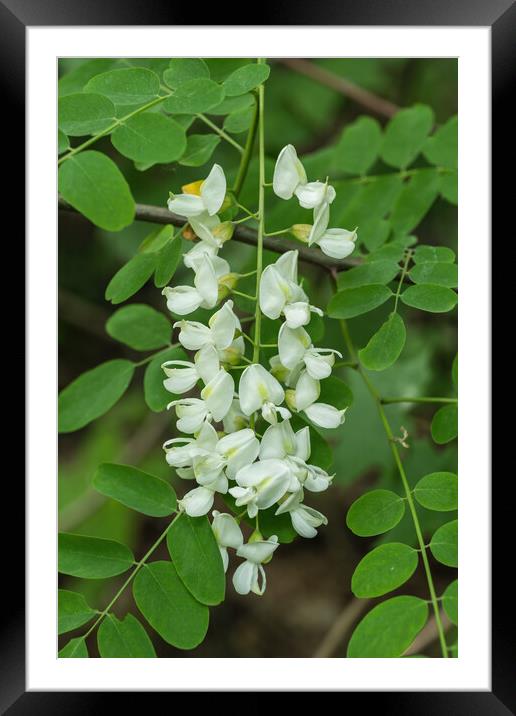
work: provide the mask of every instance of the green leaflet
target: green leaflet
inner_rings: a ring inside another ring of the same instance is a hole
[[[58,428],[61,433],[72,432],[85,426],[105,413],[120,399],[127,389],[134,373],[135,366],[132,362],[122,359],[115,359],[99,365],[84,373],[63,389],[59,395],[58,406],[59,423]]]
[[[97,612],[88,605],[83,595],[69,590],[60,589],[58,592],[58,634],[62,634],[75,629],[89,622]]]
[[[102,132],[115,122],[115,106],[106,96],[95,94],[78,93],[59,98],[58,111],[58,125],[60,130],[69,136],[82,136]]]
[[[419,480],[414,489],[414,495],[417,501],[425,508],[437,511],[449,511],[458,509],[458,488],[457,475],[449,472],[437,472],[426,475]]]
[[[59,658],[88,658],[88,653],[86,644],[83,637],[80,637],[71,639],[58,653]]]
[[[162,114],[147,112],[135,116],[127,120],[114,131],[111,136],[111,141],[114,147],[123,155],[137,162],[146,164],[165,163],[170,163],[179,159],[183,154],[187,146],[185,129],[172,119],[166,117]]]
[[[154,275],[154,285],[161,288],[167,285],[171,280],[175,273],[183,255],[183,250],[181,236],[177,234],[173,239],[166,244],[159,252],[157,256],[156,268]]]
[[[171,323],[163,314],[144,304],[132,304],[119,309],[109,318],[106,324],[106,331],[112,337],[136,350],[144,351],[157,349],[169,344],[172,330]]]
[[[183,513],[176,518],[167,534],[167,546],[177,572],[183,583],[196,599],[205,605],[214,605],[222,602],[225,594],[225,576],[220,552],[207,517],[191,517]]]
[[[182,84],[175,90],[174,94],[164,101],[164,110],[170,113],[185,114],[194,114],[206,112],[220,103],[224,97],[224,89],[218,84],[207,78],[193,79]]]
[[[457,404],[451,404],[441,407],[434,415],[431,425],[431,432],[433,440],[438,444],[445,444],[456,438],[458,434],[458,408]]]
[[[127,614],[121,621],[112,614],[107,614],[100,625],[97,634],[97,642],[100,655],[104,658],[155,658],[156,654],[151,640],[140,622],[133,615]]]
[[[366,537],[381,534],[393,528],[403,517],[405,510],[405,501],[394,492],[382,489],[378,489],[365,493],[352,504],[347,514],[346,523],[350,530],[359,536]]]
[[[458,625],[458,580],[453,580],[445,590],[442,597],[442,605],[448,617],[453,624]]]
[[[110,540],[100,538],[64,533],[59,533],[58,570],[62,573],[86,579],[102,579],[120,574],[130,568],[135,560],[131,551],[126,545]]]
[[[209,611],[207,607],[196,600],[186,588],[177,573],[172,562],[159,561],[147,564],[138,572],[133,583],[133,595],[138,608],[155,631],[168,643],[180,649],[193,649],[202,642],[207,632],[209,620]]]
[[[108,71],[97,75],[91,78],[84,87],[84,92],[88,93],[92,92],[107,96],[117,106],[146,104],[159,96],[160,82],[157,74],[147,68],[123,68]]]
[[[237,69],[228,76],[223,83],[225,94],[228,97],[245,94],[267,80],[270,73],[270,67],[265,64],[253,64],[245,65]]]
[[[443,525],[435,531],[430,542],[430,549],[435,559],[444,564],[451,567],[458,567],[458,521],[454,520]]]
[[[453,116],[443,125],[432,136],[427,139],[423,147],[423,155],[434,165],[451,169],[456,169],[458,165],[458,120],[457,116]]]
[[[405,344],[406,336],[406,330],[403,320],[400,315],[396,313],[392,313],[387,320],[371,338],[365,348],[359,350],[359,356],[360,360],[365,367],[371,370],[379,371],[384,370],[389,367],[397,360],[401,353]]]
[[[457,287],[458,283],[458,269],[456,265],[452,263],[440,262],[430,262],[426,263],[418,263],[410,270],[408,274],[412,281],[418,284],[423,283],[427,283],[444,286],[451,288]]]
[[[187,140],[187,144],[185,152],[179,161],[179,163],[185,166],[194,167],[202,166],[209,161],[213,153],[222,139],[214,134],[189,134]]]
[[[417,226],[428,212],[438,195],[440,188],[440,178],[436,170],[432,169],[421,169],[406,183],[393,206],[390,216],[390,223],[395,233],[399,235],[408,234]]]
[[[422,148],[433,125],[434,119],[433,111],[425,105],[417,105],[407,109],[401,110],[390,120],[385,129],[381,157],[388,164],[397,168],[405,168],[410,165]]]
[[[373,284],[386,284],[393,280],[399,272],[400,268],[397,262],[392,260],[385,260],[372,261],[339,273],[337,277],[337,283],[339,290]]]
[[[209,69],[205,62],[200,58],[172,58],[169,63],[169,67],[163,72],[163,79],[166,84],[173,89],[175,89],[186,82],[196,79],[209,77],[210,73]]]
[[[157,266],[158,260],[158,255],[154,252],[149,253],[138,253],[117,272],[113,277],[106,288],[105,294],[105,298],[114,304],[118,304],[126,300],[137,292],[147,281],[154,272]]]
[[[103,463],[98,468],[93,480],[93,485],[97,491],[120,502],[130,508],[150,516],[159,517],[170,515],[175,511],[177,504],[176,496],[172,487],[162,479],[131,466],[108,463]]]
[[[401,586],[411,577],[418,565],[418,552],[410,546],[400,543],[387,543],[375,548],[360,561],[352,577],[351,588],[356,597],[363,598],[369,598],[381,596]]]
[[[353,288],[348,288],[337,292],[331,299],[328,305],[328,314],[331,318],[344,319],[351,318],[368,312],[380,306],[384,303],[393,295],[391,290],[386,286],[378,284],[370,284],[372,285],[361,286]]]
[[[448,312],[454,308],[458,301],[458,295],[451,289],[440,285],[421,283],[407,288],[400,296],[401,301],[406,305],[422,310],[434,313]]]
[[[370,117],[364,116],[359,118],[345,128],[334,150],[333,159],[333,164],[336,169],[353,174],[362,175],[366,173],[378,158],[382,142],[382,131],[378,122]]]
[[[422,245],[417,246],[414,252],[413,259],[416,264],[437,262],[438,263],[453,263],[455,260],[455,253],[448,247],[435,246],[420,244]]]
[[[410,645],[426,623],[428,616],[428,605],[424,600],[411,596],[396,596],[374,607],[361,621],[355,629],[348,645],[347,654],[348,658],[399,658]]]

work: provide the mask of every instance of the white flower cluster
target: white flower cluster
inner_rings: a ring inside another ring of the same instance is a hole
[[[231,300],[226,300],[205,324],[184,319],[174,324],[181,346],[194,353],[192,361],[171,360],[163,364],[165,389],[179,396],[192,390],[200,380],[203,386],[198,397],[175,398],[167,407],[176,409],[177,428],[184,436],[168,440],[164,445],[167,463],[175,468],[179,477],[196,482],[178,503],[181,510],[194,517],[208,514],[212,509],[216,493],[231,495],[242,512],[237,518],[228,513],[213,512],[212,528],[219,546],[225,570],[228,566],[228,547],[244,560],[232,575],[236,592],[263,594],[266,584],[263,565],[270,560],[279,543],[276,534],[264,539],[259,531],[259,511],[276,506],[275,515],[288,514],[294,529],[301,537],[314,538],[320,525],[327,524],[326,516],[303,503],[305,492],[320,492],[327,489],[334,477],[309,461],[311,451],[309,426],[294,431],[291,423],[292,413],[303,413],[312,423],[324,428],[336,428],[343,422],[345,411],[319,401],[320,381],[330,375],[338,351],[314,347],[305,328],[313,312],[323,313],[311,305],[297,278],[297,251],[288,251],[262,272],[259,289],[261,313],[272,319],[285,318],[278,333],[278,354],[270,360],[270,370],[246,358],[242,329]],[[217,253],[232,231],[216,216],[226,201],[226,182],[223,170],[215,164],[206,180],[183,187],[183,194],[169,198],[169,209],[186,217],[199,240],[184,257],[184,264],[195,272],[194,285],[163,289],[170,311],[185,316],[200,307],[213,308],[227,295],[230,266]],[[308,183],[292,146],[280,153],[274,175],[275,191],[285,198],[294,191],[304,206],[311,205],[319,217],[321,202],[334,196],[333,188],[318,182]],[[245,545],[239,522],[246,513],[258,526]],[[242,370],[237,391],[233,375],[243,362],[250,363]],[[261,416],[267,428],[259,435],[254,427]],[[297,171],[295,188],[292,166]]]

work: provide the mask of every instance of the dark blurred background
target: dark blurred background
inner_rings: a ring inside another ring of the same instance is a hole
[[[211,622],[207,638],[195,652],[180,652],[166,644],[153,633],[158,656],[231,657],[344,656],[349,635],[360,614],[375,601],[356,600],[350,592],[351,575],[357,563],[379,538],[369,540],[356,537],[344,526],[347,507],[366,489],[377,486],[399,489],[390,451],[374,405],[354,370],[341,369],[339,374],[354,391],[354,403],[343,426],[329,436],[334,450],[336,479],[331,490],[311,496],[310,504],[327,515],[330,523],[314,540],[300,540],[280,548],[267,568],[267,589],[263,597],[237,595],[229,583],[225,604],[211,610]],[[145,517],[99,495],[90,486],[97,465],[103,461],[128,463],[170,480],[171,472],[163,457],[161,443],[173,434],[172,415],[151,413],[143,400],[141,370],[124,397],[108,414],[80,431],[59,437],[59,518],[62,531],[113,538],[129,543],[138,559],[164,528],[165,520]],[[142,358],[107,335],[103,326],[115,308],[104,300],[104,290],[113,274],[134,255],[139,243],[155,227],[139,222],[113,235],[94,227],[81,216],[62,212],[59,217],[59,383],[61,389],[85,370],[114,357]],[[336,142],[347,124],[365,113],[376,117],[384,126],[388,117],[373,112],[342,93],[299,71],[292,61],[271,60],[272,70],[266,85],[266,137],[269,178],[276,153],[287,143],[294,143],[300,155],[315,155]],[[457,62],[453,59],[375,59],[315,59],[310,62],[401,107],[420,102],[432,106],[438,125],[457,112]],[[390,395],[451,395],[451,364],[457,348],[456,312],[436,315],[400,308],[408,326],[407,344],[397,364],[372,378],[376,386]],[[405,405],[386,406],[395,433],[407,428],[409,448],[401,449],[410,483],[435,470],[456,470],[456,444],[438,447],[430,440],[430,421],[437,407]],[[204,176],[204,167],[158,166],[142,173],[113,150],[107,138],[97,146],[116,158],[130,184],[136,201],[164,206],[170,190]],[[420,242],[457,248],[457,208],[439,198],[415,232]],[[84,593],[91,605],[102,609],[123,581],[123,577],[102,581],[86,581],[60,576],[60,586]],[[363,346],[390,310],[383,307],[351,322],[351,331],[358,346]],[[313,290],[313,303],[324,306],[331,290],[326,276],[306,265],[303,270]],[[213,157],[230,175],[237,170],[238,154],[222,141]],[[166,311],[161,293],[150,281],[130,302],[142,302]],[[240,244],[228,246],[223,253],[234,269],[247,264],[253,249]],[[414,543],[413,527],[408,514],[386,539]],[[431,624],[419,637],[414,652],[438,656]],[[421,568],[398,592],[428,596],[423,572]],[[427,534],[454,515],[420,510]],[[327,320],[325,335],[319,345],[343,348],[338,326]],[[438,594],[454,578],[450,569],[432,560]],[[207,60],[214,80],[239,64],[236,59]],[[70,77],[86,62],[68,58],[60,61],[60,75]],[[137,610],[127,589],[114,610],[118,615]],[[179,268],[173,282],[189,283],[188,270]],[[242,202],[255,205],[249,181]],[[94,636],[88,647],[91,655],[97,654]],[[176,486],[182,495],[184,483]]]

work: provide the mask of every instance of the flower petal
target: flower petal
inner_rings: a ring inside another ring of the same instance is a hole
[[[279,197],[285,200],[292,198],[294,191],[299,183],[305,183],[307,180],[306,173],[303,166],[298,158],[297,153],[293,145],[289,144],[284,147],[278,156],[274,170],[273,181],[273,189],[275,194]]]
[[[169,210],[180,215],[188,218],[202,214],[205,208],[202,198],[199,196],[191,194],[179,194],[168,200],[167,205]]]
[[[333,406],[323,403],[315,403],[304,409],[307,416],[313,423],[321,427],[329,429],[336,428],[344,422],[346,409],[340,410]]]
[[[172,288],[166,286],[161,293],[166,296],[168,310],[178,315],[188,315],[200,307],[204,300],[202,295],[198,292],[196,288],[189,286],[179,286]]]
[[[198,487],[185,494],[185,496],[178,503],[180,507],[191,517],[201,516],[207,514],[213,505],[214,499],[214,492],[206,487]]]
[[[250,592],[252,587],[257,580],[258,568],[253,562],[245,561],[236,569],[233,575],[233,584],[236,592],[242,595],[246,595]]]
[[[222,168],[218,164],[214,164],[207,178],[201,185],[200,192],[202,201],[209,215],[213,215],[217,213],[223,204],[226,193],[226,179]]]

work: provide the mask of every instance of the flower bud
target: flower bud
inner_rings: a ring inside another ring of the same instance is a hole
[[[230,208],[234,204],[234,200],[233,196],[229,193],[226,193],[224,200],[219,210],[220,214],[221,213]]]
[[[296,391],[293,389],[287,389],[285,392],[285,401],[289,409],[293,411],[296,411]]]
[[[231,272],[219,278],[218,285],[218,301],[223,300],[231,291],[235,286],[238,280],[238,274]]]
[[[183,193],[188,194],[197,195],[195,196],[200,196],[200,190],[204,180],[197,180],[197,181],[181,186]]]
[[[197,236],[189,224],[186,224],[184,228],[183,229],[182,234],[183,238],[189,241],[192,241],[197,238]]]
[[[290,229],[290,234],[296,238],[304,243],[308,243],[308,239],[312,229],[312,225],[308,224],[294,224]]]
[[[219,224],[212,229],[212,233],[214,237],[224,243],[232,238],[234,231],[234,224],[230,221],[226,221]]]
[[[259,530],[255,529],[251,535],[248,540],[248,543],[253,543],[259,541],[263,541],[263,536]]]

